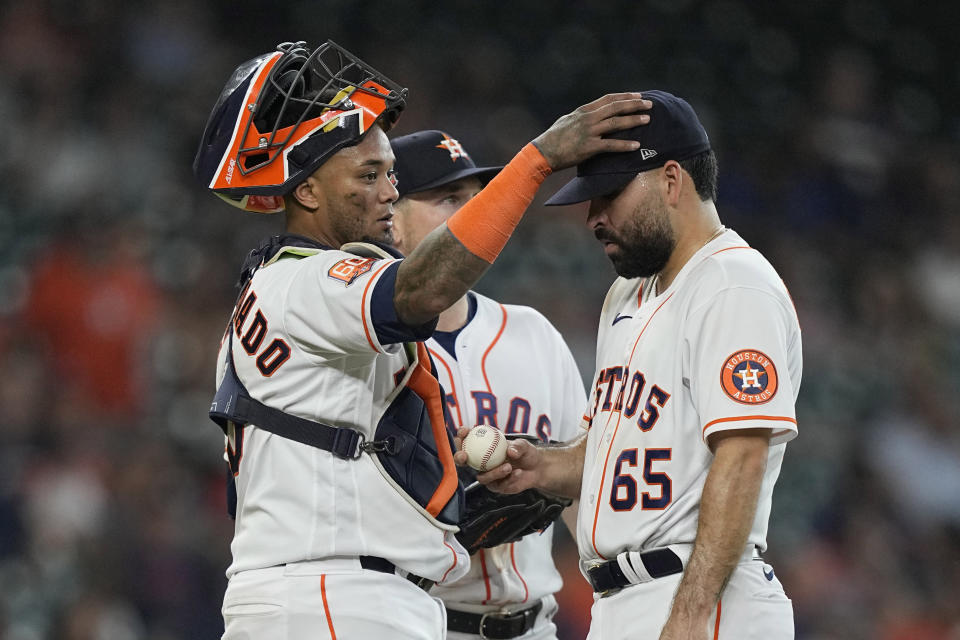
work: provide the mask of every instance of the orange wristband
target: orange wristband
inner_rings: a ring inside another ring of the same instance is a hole
[[[528,143],[479,194],[468,202],[447,221],[447,228],[470,252],[489,263],[493,263],[501,251],[532,200],[543,180],[552,172],[544,157],[532,143]]]

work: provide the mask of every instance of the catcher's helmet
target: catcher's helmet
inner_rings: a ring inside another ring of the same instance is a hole
[[[407,89],[402,88],[338,45],[329,40],[311,52],[305,42],[281,43],[274,52],[260,56],[239,66],[227,83],[209,117],[193,166],[194,173],[209,189],[229,203],[245,210],[263,213],[275,213],[283,210],[283,196],[320,166],[339,149],[356,144],[378,120],[386,130],[393,125],[404,107]]]

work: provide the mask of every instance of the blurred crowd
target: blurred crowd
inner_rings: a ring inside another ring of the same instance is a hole
[[[804,333],[805,373],[798,408],[800,436],[790,444],[775,495],[767,556],[794,600],[798,639],[957,640],[960,636],[960,154],[960,61],[953,4],[818,0],[779,6],[735,0],[654,0],[557,6],[547,3],[410,2],[282,1],[249,8],[218,0],[7,0],[0,5],[0,172],[0,579],[0,640],[176,640],[217,638],[232,524],[226,514],[221,432],[205,417],[214,384],[214,361],[242,257],[262,236],[279,231],[283,220],[235,211],[201,189],[189,170],[202,127],[223,83],[238,64],[290,39],[333,39],[411,90],[397,133],[442,127],[461,140],[480,164],[502,163],[559,115],[606,92],[662,87],[687,98],[701,114],[720,158],[720,217],[773,261],[793,294]],[[596,320],[613,271],[583,224],[585,209],[546,210],[541,195],[479,290],[507,302],[539,308],[568,338],[586,381],[591,377]],[[557,546],[567,585],[560,596],[561,639],[584,637],[591,594],[576,568],[575,549],[564,534]],[[565,174],[549,178],[543,195],[563,182]]]

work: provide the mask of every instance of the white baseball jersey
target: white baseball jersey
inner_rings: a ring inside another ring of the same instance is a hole
[[[236,372],[252,397],[274,408],[312,421],[360,430],[369,442],[409,361],[398,341],[418,338],[396,318],[392,300],[398,260],[365,258],[336,250],[285,248],[256,272],[238,306],[232,326],[232,354]],[[248,425],[241,441],[227,443],[240,457],[236,480],[238,503],[229,577],[243,571],[308,560],[366,555],[385,558],[404,570],[435,580],[456,578],[467,570],[470,559],[451,531],[437,527],[391,486],[366,453],[353,460],[341,459],[324,450],[296,442]],[[221,347],[217,376],[218,384],[224,374],[228,342]],[[392,333],[391,345],[383,342]]]
[[[730,229],[699,250],[685,265],[668,288],[657,296],[649,279],[616,279],[607,296],[599,324],[596,379],[585,419],[589,427],[578,524],[578,542],[583,570],[598,560],[613,559],[620,551],[647,549],[695,541],[700,499],[712,456],[705,439],[712,433],[728,429],[768,428],[772,430],[768,460],[749,541],[764,550],[773,487],[780,470],[786,442],[797,434],[794,404],[800,385],[802,365],[800,331],[796,313],[786,288],[769,262]]]
[[[503,304],[471,292],[477,303],[476,314],[456,337],[454,353],[450,353],[433,338],[427,342],[446,396],[448,418],[454,427],[490,424],[505,432],[534,435],[543,440],[565,441],[576,437],[586,399],[581,376],[568,346],[548,320],[532,308]],[[479,551],[474,556],[469,573],[454,584],[435,586],[431,594],[442,598],[451,608],[472,611],[497,609],[506,606],[513,610],[519,609],[559,590],[563,583],[551,556],[553,525],[540,535],[529,535],[517,542]]]

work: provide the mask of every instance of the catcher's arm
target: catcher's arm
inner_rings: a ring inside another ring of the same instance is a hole
[[[511,440],[507,452],[507,461],[492,470],[477,475],[477,480],[496,492],[512,494],[531,488],[535,488],[555,495],[578,499],[580,492],[586,443],[586,433],[571,442],[558,445],[534,445],[523,439]],[[468,460],[464,452],[458,451],[455,455],[456,464],[465,465]],[[458,432],[457,450],[461,441],[470,430],[462,427]]]
[[[653,104],[638,93],[617,93],[604,96],[562,117],[524,149],[477,195],[424,239],[401,264],[397,271],[394,304],[398,318],[405,324],[416,327],[431,321],[465,294],[479,279],[501,251],[544,179],[551,171],[573,166],[598,153],[635,151],[640,146],[639,142],[608,137],[611,133],[646,124],[651,116],[637,111],[649,110]]]

